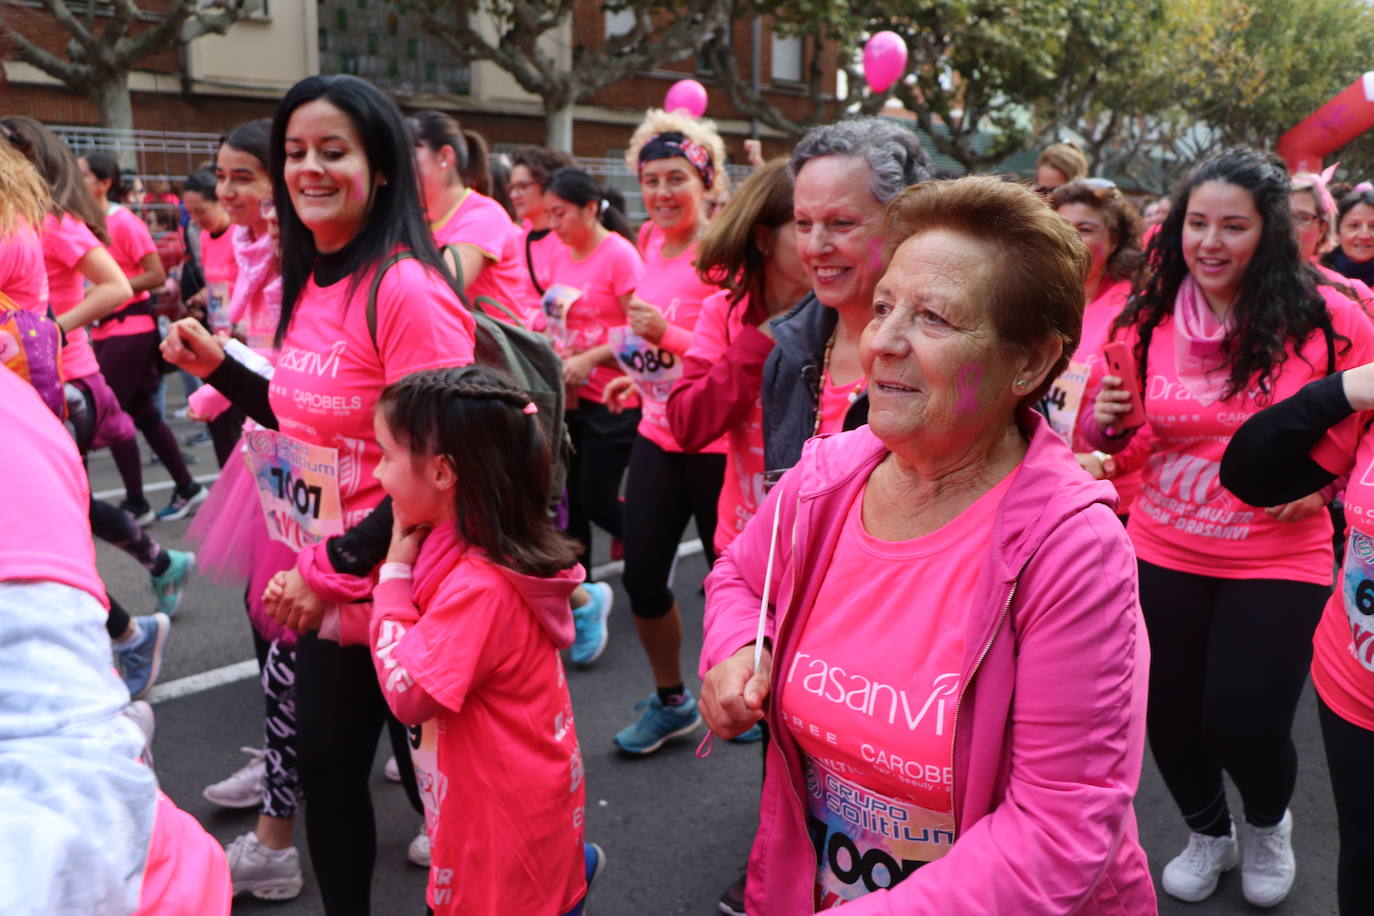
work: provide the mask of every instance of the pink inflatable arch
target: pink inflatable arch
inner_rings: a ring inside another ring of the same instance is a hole
[[[1277,151],[1286,161],[1291,171],[1321,172],[1323,157],[1333,152],[1374,126],[1374,70],[1366,73],[1348,87],[1283,135],[1278,142]]]

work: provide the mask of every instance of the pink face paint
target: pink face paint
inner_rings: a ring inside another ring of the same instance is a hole
[[[958,395],[956,409],[961,412],[976,412],[979,405],[977,395],[982,373],[979,364],[973,362],[960,370],[956,380],[956,388]]]

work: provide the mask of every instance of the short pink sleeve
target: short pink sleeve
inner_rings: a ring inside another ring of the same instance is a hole
[[[61,266],[69,270],[74,269],[77,263],[88,253],[102,244],[86,225],[77,218],[67,215],[59,220],[50,215],[45,221],[43,242],[45,255],[55,261]]]
[[[609,262],[610,276],[610,285],[613,293],[618,297],[634,292],[639,287],[644,271],[643,262],[637,251],[626,240],[620,239],[620,243],[610,249],[613,255]]]
[[[142,273],[140,263],[145,256],[157,253],[156,245],[146,225],[128,210],[121,208],[112,212],[107,222],[107,227],[111,237],[110,251],[127,275],[131,269],[138,268],[133,274]]]
[[[410,373],[426,369],[470,364],[474,357],[475,320],[440,276],[417,260],[409,259],[398,262],[388,270],[380,286],[377,302],[377,345],[383,364],[386,384],[390,384]]]

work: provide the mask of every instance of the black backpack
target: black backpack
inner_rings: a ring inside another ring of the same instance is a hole
[[[477,363],[504,371],[520,387],[526,391],[538,408],[538,417],[544,428],[553,460],[552,489],[548,503],[555,505],[562,499],[571,449],[571,441],[565,423],[565,392],[562,361],[544,335],[524,328],[515,313],[506,305],[486,296],[478,296],[469,307],[476,323],[474,356]],[[394,263],[417,256],[411,251],[402,251],[390,256],[375,273],[368,295],[366,314],[369,332],[375,348],[377,340],[377,297],[382,277]]]

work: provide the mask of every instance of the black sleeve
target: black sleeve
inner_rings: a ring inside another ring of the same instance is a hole
[[[329,539],[327,549],[330,561],[336,572],[357,576],[366,576],[384,560],[390,545],[393,523],[392,502],[389,495],[364,519],[342,535]]]
[[[1268,407],[1248,419],[1231,438],[1221,464],[1220,475],[1222,484],[1245,503],[1257,506],[1272,506],[1290,502],[1318,491],[1337,477],[1312,460],[1309,454],[1330,428],[1354,413],[1344,392],[1341,372],[1309,383],[1292,396]]]
[[[221,363],[205,380],[242,410],[257,423],[274,430],[279,428],[278,421],[269,403],[269,380],[258,375],[236,360],[226,356]]]

